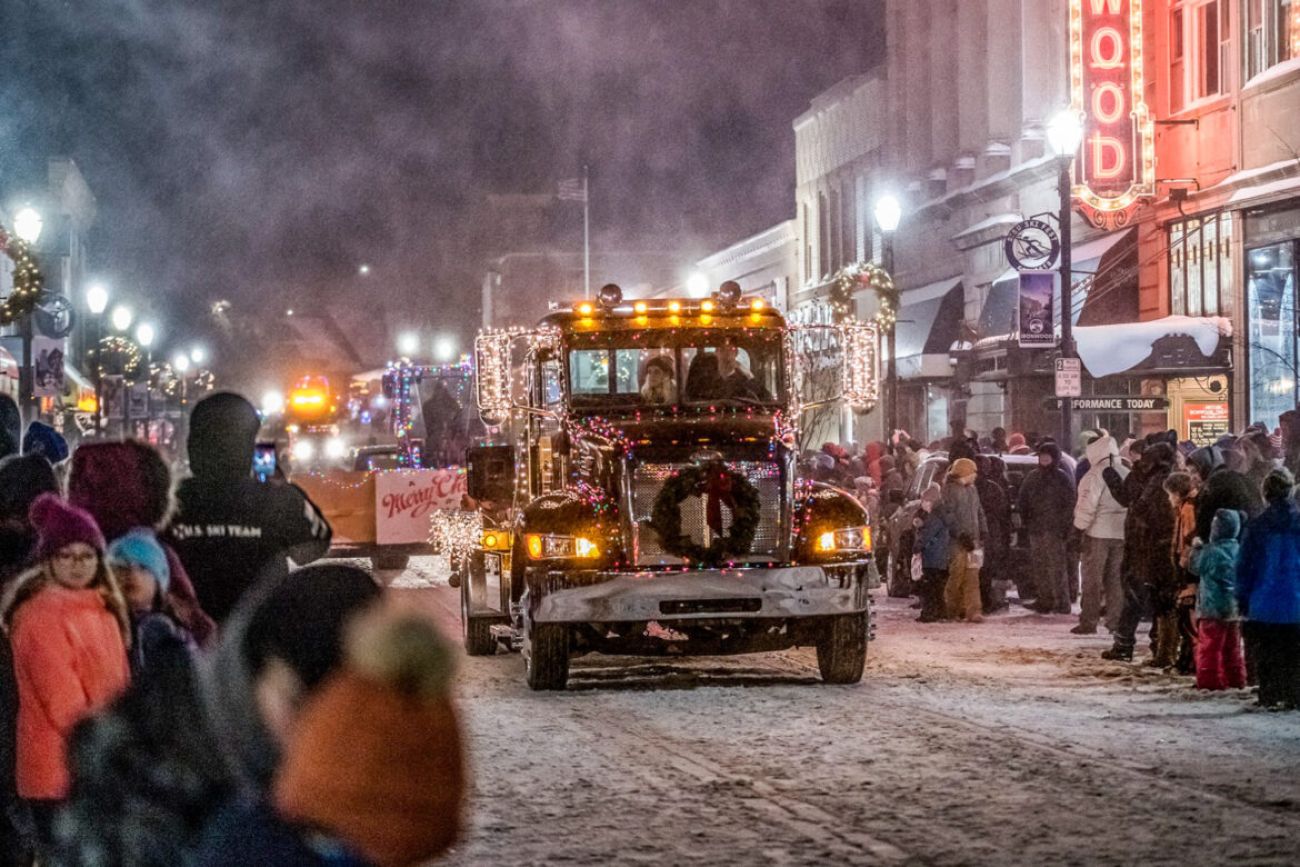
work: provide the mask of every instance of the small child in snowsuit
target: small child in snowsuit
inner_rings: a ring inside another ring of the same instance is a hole
[[[915,555],[920,557],[922,570],[920,579],[916,585],[916,591],[921,603],[920,622],[934,622],[943,620],[945,615],[944,592],[948,580],[949,532],[941,510],[935,510],[941,499],[941,490],[937,484],[932,483],[922,495],[920,508],[913,520],[915,529],[913,550]]]
[[[1200,578],[1197,595],[1198,639],[1196,647],[1196,688],[1210,690],[1245,687],[1246,681],[1239,613],[1236,597],[1236,575],[1242,519],[1241,513],[1227,509],[1218,509],[1213,519],[1210,542],[1202,549],[1197,562]]]
[[[133,640],[129,655],[132,677],[137,678],[145,674],[157,656],[179,650],[188,655],[196,654],[197,646],[192,636],[168,608],[166,595],[170,580],[170,570],[165,552],[151,530],[137,529],[125,534],[109,546],[106,559],[122,588],[130,612]]]
[[[1173,472],[1165,480],[1163,486],[1169,497],[1175,520],[1170,549],[1170,554],[1177,584],[1173,620],[1177,633],[1177,655],[1174,669],[1181,674],[1193,674],[1195,669],[1195,649],[1197,634],[1194,618],[1197,595],[1196,576],[1190,568],[1195,536],[1195,506],[1199,492],[1195,477],[1186,472]],[[1156,629],[1166,626],[1163,620]]]

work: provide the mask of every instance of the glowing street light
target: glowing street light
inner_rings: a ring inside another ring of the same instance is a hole
[[[43,227],[43,220],[38,212],[30,207],[24,207],[17,212],[14,217],[14,230],[20,239],[30,245],[35,244],[41,234]]]
[[[420,344],[419,335],[409,332],[403,334],[398,338],[397,345],[399,352],[405,356],[410,356],[415,354],[418,350]]]
[[[455,339],[450,336],[442,336],[435,340],[434,345],[434,356],[436,361],[445,363],[453,360],[456,354],[457,345]]]
[[[205,363],[207,359],[207,351],[201,346],[194,346],[189,353],[190,361],[197,366]]]
[[[129,329],[134,319],[134,315],[131,309],[124,305],[119,305],[113,309],[110,318],[111,324],[114,329],[120,332],[124,332]]]
[[[1063,110],[1054,115],[1049,122],[1046,132],[1049,143],[1056,155],[1062,158],[1073,158],[1080,146],[1083,134],[1083,124],[1079,114],[1071,110]]]
[[[686,282],[686,290],[689,297],[696,298],[702,298],[709,294],[709,282],[707,276],[701,272],[696,271],[689,275]]]
[[[109,294],[106,288],[100,283],[94,283],[87,290],[86,297],[86,301],[89,312],[96,316],[101,315],[107,307],[109,302]]]
[[[188,372],[190,365],[190,359],[185,353],[181,352],[176,354],[173,360],[173,368],[179,373],[183,375]]]
[[[880,197],[876,203],[874,213],[877,224],[883,233],[891,233],[897,230],[902,218],[902,205],[895,196],[887,194]],[[890,270],[887,266],[886,270]]]
[[[368,276],[371,272],[371,265],[363,263],[358,267],[358,272],[360,276]]]
[[[146,349],[151,347],[157,335],[156,330],[152,324],[146,322],[141,324],[137,327],[136,334],[136,339],[140,346]]]

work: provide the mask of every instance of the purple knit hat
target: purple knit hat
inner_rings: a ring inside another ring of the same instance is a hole
[[[37,498],[30,507],[29,520],[39,536],[35,556],[38,561],[48,560],[59,550],[71,544],[82,543],[92,547],[102,556],[105,548],[105,540],[93,517],[84,510],[68,504],[55,494],[47,493]]]

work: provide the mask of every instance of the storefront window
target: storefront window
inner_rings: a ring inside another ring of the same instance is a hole
[[[1175,315],[1202,316],[1227,316],[1231,314],[1233,293],[1233,274],[1232,249],[1233,217],[1230,212],[1191,219],[1169,224],[1171,308]]]
[[[1300,0],[1244,0],[1246,43],[1245,57],[1247,78],[1253,77],[1278,64],[1300,55]]]
[[[1296,407],[1297,352],[1296,289],[1296,254],[1294,241],[1249,250],[1247,258],[1248,345],[1250,386],[1250,422],[1261,421],[1271,430],[1277,426],[1282,412]]]

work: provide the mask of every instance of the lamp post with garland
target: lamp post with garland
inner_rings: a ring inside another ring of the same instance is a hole
[[[898,385],[897,381],[896,316],[892,316],[888,322],[884,323],[888,344],[885,405],[886,444],[892,449],[894,444],[894,435],[898,425]],[[881,263],[892,282],[895,267],[894,262],[893,237],[901,221],[902,209],[899,200],[891,195],[884,195],[875,203],[874,216],[882,234]]]
[[[890,359],[887,369],[892,377],[893,371],[893,338],[899,301],[899,293],[895,287],[891,273],[884,267],[874,262],[860,262],[846,266],[835,274],[830,293],[830,301],[833,318],[838,323],[852,318],[852,298],[859,291],[869,289],[876,294],[878,305],[874,320],[888,339]],[[885,393],[885,410],[889,414],[889,401],[893,399],[892,383],[886,383],[890,390]],[[880,367],[877,356],[876,368]],[[886,425],[890,421],[887,414]]]
[[[0,226],[0,246],[14,263],[13,291],[0,305],[0,325],[19,324],[22,343],[20,378],[20,396],[23,412],[28,422],[35,418],[35,385],[32,355],[33,328],[32,315],[44,288],[44,278],[32,253],[32,248],[42,232],[43,222],[38,212],[27,206],[15,215],[13,236]]]

